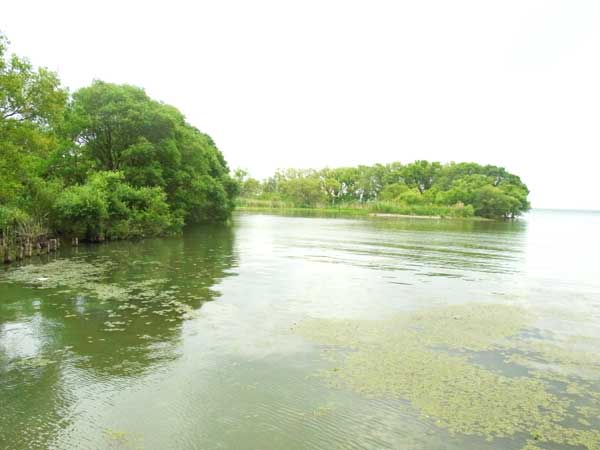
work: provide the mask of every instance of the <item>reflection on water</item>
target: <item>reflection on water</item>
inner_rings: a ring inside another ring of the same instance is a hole
[[[189,313],[219,295],[212,287],[235,263],[233,255],[233,231],[226,227],[203,227],[187,233],[183,239],[158,239],[135,243],[122,243],[82,248],[47,257],[42,264],[11,269],[4,276],[10,281],[16,274],[20,283],[5,282],[0,285],[0,358],[2,409],[0,413],[1,439],[11,448],[45,448],[58,431],[72,424],[77,385],[105,384],[104,389],[119,389],[126,378],[142,377],[146,372],[158,370],[177,357],[182,323]]]
[[[566,342],[572,337],[594,339],[600,337],[600,282],[595,261],[600,251],[600,214],[535,211],[520,221],[506,222],[307,217],[239,214],[228,227],[205,226],[188,230],[182,238],[148,240],[137,243],[116,243],[63,250],[44,264],[7,269],[0,276],[0,449],[92,449],[115,448],[171,449],[440,448],[522,448],[519,442],[451,435],[413,412],[400,398],[368,399],[349,390],[333,389],[313,375],[329,365],[318,347],[290,331],[304,319],[384,319],[395,313],[470,302],[515,302],[539,315],[532,335],[536,341]],[[523,367],[501,368],[509,373],[528,373]],[[481,361],[496,361],[497,354],[480,354]]]

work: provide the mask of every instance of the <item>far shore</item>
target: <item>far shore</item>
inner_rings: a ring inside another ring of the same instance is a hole
[[[422,215],[406,214],[384,213],[369,213],[369,216],[375,217],[390,218],[403,218],[426,219],[443,219],[443,217],[439,215]]]
[[[317,214],[368,217],[390,219],[414,219],[437,220],[480,221],[494,221],[494,219],[485,218],[477,216],[464,217],[433,215],[403,214],[395,213],[383,213],[373,212],[367,209],[355,208],[343,208],[297,207],[241,206],[237,206],[234,211],[245,212],[280,213],[294,213]]]

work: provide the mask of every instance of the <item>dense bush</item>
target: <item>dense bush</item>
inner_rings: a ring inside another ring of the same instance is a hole
[[[149,236],[166,234],[179,228],[181,224],[169,209],[164,192],[158,188],[135,188],[125,183],[123,175],[117,172],[100,172],[92,174],[85,184],[72,186],[63,191],[58,197],[54,206],[54,227],[67,233],[83,237],[90,240],[137,238]]]
[[[25,223],[30,220],[29,215],[20,209],[18,208],[8,206],[0,205],[0,230],[4,232],[5,234],[9,234],[7,230],[11,230],[11,234],[20,226],[18,225]]]

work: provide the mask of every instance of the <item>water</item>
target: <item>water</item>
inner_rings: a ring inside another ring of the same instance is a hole
[[[591,212],[537,211],[515,222],[444,221],[420,219],[357,219],[237,214],[229,227],[204,226],[188,230],[183,237],[65,249],[23,269],[12,267],[0,274],[0,449],[287,449],[523,449],[526,436],[518,435],[486,441],[483,437],[449,433],[404,399],[393,396],[371,396],[325,382],[318,374],[332,365],[320,345],[294,332],[294,328],[307,319],[383,320],[395,315],[466,303],[516,304],[536,314],[535,325],[526,332],[541,342],[569,342],[586,348],[586,363],[571,363],[564,358],[540,362],[575,371],[576,380],[586,380],[584,396],[600,400],[600,390],[593,380],[600,365],[600,353],[594,345],[600,337],[600,214]],[[503,363],[495,351],[474,355],[474,363],[507,376],[522,376],[532,369]],[[578,428],[591,431],[600,426],[590,416]],[[544,448],[574,448],[550,442]]]

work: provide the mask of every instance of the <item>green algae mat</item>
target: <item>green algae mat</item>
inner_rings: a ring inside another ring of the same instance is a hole
[[[399,398],[404,400],[427,420],[454,434],[476,435],[491,440],[498,438],[524,438],[524,449],[553,448],[557,444],[589,449],[600,449],[600,391],[594,388],[600,379],[600,357],[590,342],[560,344],[543,341],[535,336],[533,327],[536,317],[521,307],[498,304],[467,304],[458,306],[436,307],[425,311],[400,314],[386,320],[307,320],[295,327],[295,332],[322,346],[333,367],[320,374],[331,386],[355,391],[366,396]]]

